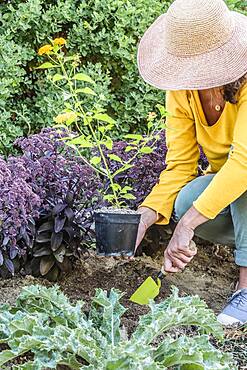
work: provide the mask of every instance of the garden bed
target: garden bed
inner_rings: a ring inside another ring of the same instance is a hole
[[[146,256],[138,257],[132,261],[117,259],[96,257],[93,252],[86,252],[78,263],[74,271],[62,279],[59,283],[62,290],[73,300],[81,299],[85,301],[85,305],[86,311],[89,306],[90,299],[94,295],[96,287],[109,290],[113,287],[117,288],[126,293],[123,299],[123,303],[128,309],[123,321],[127,334],[130,334],[136,326],[139,316],[147,311],[146,307],[133,304],[129,301],[129,297],[148,275],[156,275],[162,262],[162,252],[158,251],[153,258]],[[158,301],[168,296],[171,285],[176,285],[180,290],[180,294],[199,294],[217,314],[218,313],[234,286],[237,274],[232,258],[231,251],[226,248],[205,245],[199,247],[199,251],[198,255],[183,274],[174,274],[167,277],[163,284]],[[246,331],[236,330],[226,330],[227,340],[222,349],[233,353],[235,358],[239,363],[239,369],[243,370],[247,369],[246,365],[247,361],[246,346],[247,338]],[[35,283],[41,283],[49,286],[53,284],[45,280],[35,279],[32,277],[28,276],[24,278],[16,277],[10,280],[2,280],[0,283],[1,292],[0,303],[10,302],[14,303],[16,297],[23,286]]]

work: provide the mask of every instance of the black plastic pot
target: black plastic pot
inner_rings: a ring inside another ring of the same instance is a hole
[[[138,228],[140,220],[140,214],[132,214],[134,213],[127,214],[119,213],[96,212],[95,215],[96,246],[97,250],[97,254],[103,256],[133,256],[134,254]]]

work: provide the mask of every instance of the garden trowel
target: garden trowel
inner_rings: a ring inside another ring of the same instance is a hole
[[[162,279],[169,273],[165,272],[163,265],[162,268],[160,272],[158,273],[157,277],[157,281],[155,281],[150,275],[140,286],[133,294],[130,298],[130,301],[142,305],[148,304],[150,300],[156,298],[159,294]],[[196,251],[197,250],[196,245],[194,241],[191,241],[191,242],[188,248],[192,251]]]

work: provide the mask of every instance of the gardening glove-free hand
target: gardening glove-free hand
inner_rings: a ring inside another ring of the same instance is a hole
[[[197,251],[196,249],[188,249],[194,234],[193,230],[188,227],[183,226],[178,224],[170,241],[169,244],[164,253],[164,268],[166,272],[181,272],[192,259],[196,255]]]

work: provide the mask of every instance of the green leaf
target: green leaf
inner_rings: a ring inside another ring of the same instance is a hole
[[[206,369],[211,370],[223,369],[227,370],[232,357],[228,354],[223,354],[218,350],[209,342],[209,338],[205,335],[192,337],[183,336],[175,340],[168,337],[159,345],[155,352],[154,357],[158,362],[169,368],[172,368],[177,366],[181,366],[181,369],[202,370]]]
[[[59,66],[57,65],[55,65],[50,62],[46,62],[42,64],[39,66],[35,68],[38,69],[42,69],[55,68],[59,68]]]
[[[114,154],[109,154],[107,155],[110,160],[116,161],[122,163],[122,159],[118,156]]]
[[[52,79],[54,83],[55,82],[59,81],[65,78],[60,74],[55,74]]]
[[[133,150],[136,150],[136,147],[131,146],[127,146],[125,149],[125,152],[129,152]]]
[[[98,130],[103,133],[112,129],[114,126],[113,124],[107,124],[109,125],[99,127]]]
[[[108,115],[104,113],[98,113],[93,116],[94,118],[95,119],[101,121],[106,122],[110,124],[114,124],[115,122],[115,120],[113,119]]]
[[[122,195],[121,193],[121,197],[128,200],[134,200],[137,198],[132,194],[124,194]]]
[[[81,88],[74,91],[77,93],[82,93],[96,96],[97,95],[91,88],[87,87],[83,88]]]
[[[110,292],[109,296],[107,296],[107,292],[100,289],[96,289],[96,293],[93,299],[89,317],[93,322],[95,327],[103,333],[109,343],[114,346],[120,341],[121,337],[120,326],[120,322],[121,316],[125,313],[126,309],[118,302],[123,295],[123,293],[113,288]]]
[[[16,358],[19,354],[17,352],[17,354],[10,350],[5,350],[0,352],[0,366],[1,366],[10,361]]]
[[[160,304],[150,303],[150,313],[141,317],[140,321],[134,336],[136,339],[142,341],[142,343],[151,343],[154,338],[164,332],[165,332],[171,328],[187,325],[197,325],[207,333],[211,333],[217,338],[222,339],[224,335],[222,325],[217,320],[212,310],[208,309],[207,305],[198,296],[178,297],[178,289],[174,288],[172,294],[170,297]],[[154,325],[156,328],[155,334],[153,329]]]
[[[160,104],[157,104],[156,106],[158,109],[160,113],[162,118],[166,116],[167,114],[167,112],[164,106]]]
[[[38,370],[37,366],[35,365],[33,361],[29,361],[23,364],[14,365],[12,368],[12,370]]]
[[[103,198],[103,199],[107,201],[112,202],[114,199],[115,198],[113,194],[106,194],[108,195],[104,195]]]
[[[141,141],[143,139],[142,135],[138,134],[127,134],[129,135],[125,135],[124,138],[129,139],[138,140],[136,141]]]
[[[69,145],[78,145],[83,148],[92,148],[93,146],[93,145],[90,141],[86,140],[83,136],[80,136],[68,141]]]
[[[102,144],[105,145],[108,150],[112,150],[113,146],[113,141],[109,138],[108,140],[103,142]]]
[[[93,84],[95,83],[89,76],[83,73],[78,73],[76,74],[71,78],[78,81],[82,81],[87,82]]]
[[[141,153],[145,154],[149,154],[153,152],[153,148],[151,148],[147,146],[146,147],[142,147],[139,151]]]
[[[125,186],[125,187],[121,189],[121,193],[127,193],[129,191],[133,190],[133,188],[129,186]]]
[[[100,163],[101,163],[101,157],[95,156],[90,159],[90,163],[96,166],[97,165]]]
[[[115,191],[121,191],[121,186],[119,184],[115,183],[111,185],[111,188]]]
[[[113,177],[114,177],[123,172],[124,172],[133,167],[133,165],[129,164],[127,164],[125,165],[119,169],[117,170],[113,173]]]
[[[236,370],[231,355],[222,353],[211,344],[208,335],[197,335],[193,337],[178,334],[176,339],[164,334],[159,338],[159,343],[154,346],[152,342],[154,338],[170,328],[182,325],[195,325],[202,329],[221,337],[223,331],[214,314],[209,310],[204,302],[197,297],[179,297],[177,289],[173,289],[172,295],[159,304],[151,303],[149,312],[145,315],[141,316],[139,325],[133,335],[127,337],[121,326],[121,318],[125,311],[120,302],[123,294],[113,288],[109,293],[97,288],[89,314],[82,311],[82,302],[73,303],[55,286],[49,288],[39,285],[34,285],[23,288],[13,307],[6,305],[0,306],[0,339],[4,338],[4,343],[9,344],[10,350],[0,352],[0,368],[16,357],[31,350],[33,356],[33,360],[21,365],[16,365],[16,370],[31,370],[56,369],[59,364],[68,366],[75,370],[98,370],[107,369],[116,370],[121,369],[164,370],[168,368],[178,368],[182,370]]]

